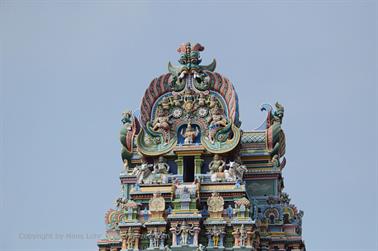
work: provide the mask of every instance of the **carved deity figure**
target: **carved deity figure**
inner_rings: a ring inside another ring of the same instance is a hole
[[[233,217],[233,209],[231,205],[229,204],[226,210],[227,214],[230,219]]]
[[[246,246],[247,234],[247,232],[243,224],[240,229],[240,246],[242,247]]]
[[[176,233],[179,234],[180,234],[180,245],[188,245],[189,235],[193,235],[193,226],[188,225],[186,221],[183,221],[181,225],[177,227]]]
[[[181,96],[179,95],[174,95],[173,100],[173,105],[177,107],[180,107],[181,105]]]
[[[129,228],[126,234],[126,237],[127,249],[133,249],[134,247],[134,241],[135,239],[134,234],[131,228]]]
[[[190,122],[187,125],[187,127],[184,132],[184,127],[181,131],[181,134],[184,138],[184,144],[193,144],[193,141],[194,143],[196,137],[198,136],[199,132],[198,126],[197,128],[196,126],[196,130],[193,129]]]
[[[142,164],[138,166],[135,167],[132,173],[133,176],[134,174],[137,178],[137,183],[139,183],[140,184],[144,182],[143,180],[147,178],[151,173],[150,167],[154,166],[153,165],[146,162],[146,160],[142,160]]]
[[[210,173],[223,172],[225,164],[225,163],[222,159],[218,154],[215,154],[212,161],[211,161],[209,165]]]
[[[153,172],[152,172],[154,176],[153,181],[153,183],[166,183],[168,182],[168,178],[167,175],[169,172],[170,167],[166,162],[165,158],[162,156],[160,156],[157,163],[155,163],[153,170]]]
[[[156,226],[154,229],[149,231],[147,235],[150,241],[150,248],[158,248],[160,245],[160,240],[162,236],[162,234],[158,229]]]
[[[240,245],[240,232],[239,228],[236,228],[232,233],[232,234],[234,237],[234,245],[235,247],[239,247]]]
[[[211,96],[210,98],[209,105],[210,110],[213,112],[218,108],[218,102],[215,96]]]
[[[201,107],[205,106],[206,105],[206,101],[205,96],[202,92],[199,94],[198,101],[198,106]]]
[[[213,247],[219,247],[223,232],[221,228],[220,228],[215,225],[211,228],[211,230],[206,233],[211,237],[212,241]]]
[[[220,231],[216,229],[215,225],[214,227],[213,234],[213,242],[215,247],[218,247],[219,243],[220,233]]]
[[[208,121],[209,125],[208,139],[213,143],[214,143],[216,133],[222,128],[226,127],[227,123],[227,121],[224,117],[222,109],[218,108],[217,108],[212,111],[212,114]]]
[[[169,117],[167,113],[163,110],[159,110],[156,118],[153,124],[153,130],[156,131],[160,132],[164,135],[163,136],[165,143],[168,143],[170,139],[170,130]]]
[[[195,110],[194,104],[194,100],[193,91],[190,89],[186,89],[184,92],[184,98],[183,96],[184,101],[184,105],[183,103],[182,107],[186,112],[191,112]]]
[[[209,167],[210,172],[211,176],[211,181],[213,181],[213,182],[223,178],[221,173],[223,173],[225,165],[225,163],[222,159],[218,154],[215,154],[212,161],[210,162]]]
[[[168,98],[166,97],[165,96],[162,100],[161,105],[162,109],[165,110],[169,110],[170,107],[170,103]]]
[[[160,156],[157,163],[155,164],[154,168],[154,172],[164,174],[168,174],[170,167],[166,162],[165,158],[162,156]]]

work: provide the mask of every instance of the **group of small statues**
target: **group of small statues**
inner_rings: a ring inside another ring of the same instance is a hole
[[[246,167],[243,165],[241,163],[240,157],[236,157],[235,161],[230,161],[227,165],[218,154],[215,154],[212,161],[210,162],[209,167],[211,177],[211,181],[215,182],[218,181],[228,181],[230,182],[240,180],[244,177],[243,176],[244,172],[247,171]],[[226,171],[225,167],[229,167]]]
[[[149,231],[147,234],[147,236],[149,240],[149,247],[150,249],[157,248],[163,249],[165,241],[168,236],[166,233],[164,233],[161,231],[156,227],[154,229]]]
[[[147,183],[155,184],[156,183],[163,183],[163,184],[168,182],[168,175],[170,168],[166,161],[164,157],[160,156],[155,164],[150,164],[145,160],[143,160],[142,164],[138,166],[135,167],[131,173],[131,175],[133,175],[137,177],[137,182],[138,184]],[[150,169],[152,166],[153,170]]]
[[[241,227],[236,227],[232,234],[234,237],[234,246],[237,247],[245,247],[247,243],[246,244],[248,236],[247,235],[247,231],[244,226],[245,225],[241,225]]]
[[[123,232],[121,232],[121,237],[123,240],[122,249],[125,250],[133,250],[138,249],[139,238],[139,234],[133,232],[132,228],[130,226],[127,231]]]
[[[172,137],[171,133],[175,133],[174,128],[176,126],[174,119],[180,119],[184,118],[188,119],[188,123],[186,129],[182,129],[179,133],[185,138],[184,144],[193,144],[195,138],[201,133],[198,127],[194,128],[190,121],[191,118],[203,118],[208,127],[207,129],[203,128],[201,129],[207,131],[207,138],[213,145],[216,140],[216,135],[219,130],[227,126],[228,122],[223,108],[220,104],[220,102],[216,96],[204,92],[196,93],[190,89],[186,89],[180,94],[176,94],[171,97],[164,97],[158,106],[155,118],[151,122],[151,129],[156,132],[161,133],[163,140],[162,144],[168,144]]]
[[[244,174],[247,170],[245,166],[241,164],[241,159],[237,156],[234,161],[229,161],[228,165],[220,156],[221,155],[215,154],[212,161],[209,164],[209,168],[210,180],[213,182],[222,181],[233,182],[237,182],[242,180]],[[135,167],[130,173],[131,175],[136,176],[137,180],[136,184],[163,184],[168,183],[168,178],[170,167],[167,163],[164,157],[160,156],[155,164],[149,164],[144,158],[141,164]],[[123,173],[129,174],[129,166],[128,161],[126,158],[124,161],[124,169]],[[185,134],[192,128],[186,130]],[[186,141],[186,138],[184,142],[193,142],[191,141]]]

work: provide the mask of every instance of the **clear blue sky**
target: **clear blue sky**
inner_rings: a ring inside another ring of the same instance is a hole
[[[177,62],[176,48],[183,41],[201,42],[206,48],[202,56],[205,64],[216,58],[218,63],[217,71],[227,76],[233,83],[239,95],[241,119],[243,130],[257,128],[265,116],[258,110],[261,103],[280,101],[286,110],[283,126],[287,137],[287,165],[284,170],[285,188],[298,208],[304,210],[303,233],[309,251],[334,250],[377,250],[377,18],[377,5],[375,1],[324,1],[222,1],[216,5],[214,1],[188,1],[178,4],[166,0],[158,3],[114,0],[106,1],[15,1],[1,0],[0,4],[1,74],[1,101],[0,246],[0,250],[96,250],[96,236],[104,232],[104,215],[120,192],[118,176],[122,166],[118,138],[121,114],[126,109],[137,109],[145,89],[154,77],[167,71],[167,61]],[[47,234],[44,241],[38,234]]]

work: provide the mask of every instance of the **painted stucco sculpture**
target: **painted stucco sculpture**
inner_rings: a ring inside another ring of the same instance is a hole
[[[278,102],[273,106],[267,104],[261,105],[261,110],[267,113],[266,119],[258,129],[242,131],[239,118],[238,99],[235,89],[228,79],[215,71],[216,63],[214,59],[209,65],[202,65],[200,54],[204,49],[203,45],[184,43],[177,50],[180,54],[179,65],[168,64],[168,72],[152,80],[145,92],[138,112],[127,111],[122,114],[120,139],[122,147],[121,155],[123,164],[123,169],[120,175],[121,187],[121,195],[116,201],[116,207],[106,213],[106,235],[96,243],[100,251],[151,250],[257,250],[261,251],[274,250],[306,250],[301,236],[303,212],[290,203],[290,198],[284,191],[282,171],[286,164],[285,153],[285,136],[282,126],[285,108]]]

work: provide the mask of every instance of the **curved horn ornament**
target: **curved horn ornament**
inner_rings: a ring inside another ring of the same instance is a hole
[[[213,61],[208,65],[206,65],[200,66],[201,70],[205,70],[213,72],[215,70],[216,66],[216,61],[214,58]]]

